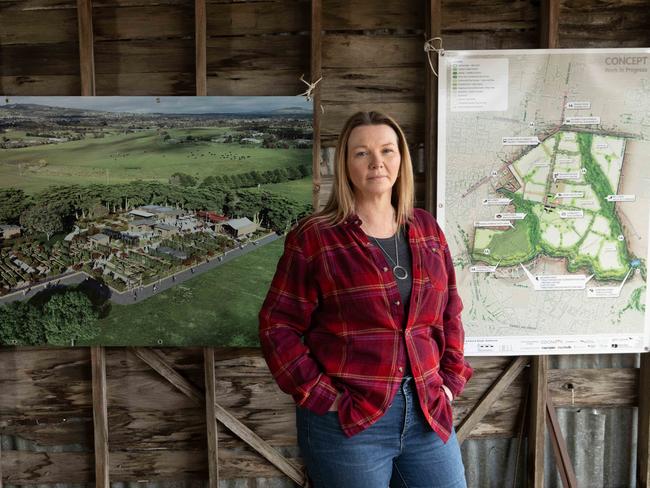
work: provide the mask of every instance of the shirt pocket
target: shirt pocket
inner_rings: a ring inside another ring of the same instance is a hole
[[[446,268],[446,264],[444,248],[441,247],[440,242],[431,240],[432,241],[426,241],[422,250],[422,264],[424,268],[424,274],[429,278],[431,286],[434,290],[439,292],[447,290],[448,276]]]

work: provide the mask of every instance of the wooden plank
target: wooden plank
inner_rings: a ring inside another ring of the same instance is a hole
[[[477,31],[447,32],[443,31],[445,49],[452,50],[493,49],[534,49],[539,48],[539,37],[537,29],[532,28],[527,30],[499,31]]]
[[[106,381],[106,367],[105,352],[103,347],[93,346],[91,351],[93,405],[94,435],[95,482],[97,488],[110,488],[109,475],[109,455],[108,432],[107,392]]]
[[[278,468],[285,474],[298,483],[303,484],[305,475],[294,465],[287,460],[267,443],[244,425],[231,414],[219,405],[215,405],[216,418],[251,447]],[[159,352],[141,348],[133,348],[132,351],[184,394],[197,403],[203,403],[203,394],[179,374],[167,363]]]
[[[145,482],[189,480],[205,480],[208,475],[207,467],[203,450],[167,451],[126,451],[110,453],[112,478],[117,482]],[[93,483],[92,453],[69,452],[5,451],[3,459],[4,480],[7,484],[26,485],[53,483]],[[221,464],[220,469],[222,480],[233,479],[283,476],[281,472],[271,464],[262,461],[258,454],[239,450],[220,451]],[[294,465],[301,466],[301,460],[289,458]]]
[[[559,40],[558,32],[559,28],[559,22],[560,0],[542,0],[540,4],[541,11],[540,20],[540,46],[547,48],[557,48]]]
[[[548,360],[548,356],[535,356],[531,358],[531,388],[530,388],[531,400],[529,406],[528,450],[527,456],[528,486],[535,487],[544,487],[544,468],[545,434],[546,404],[548,395],[547,380]]]
[[[641,362],[640,367],[640,373],[638,387],[639,395],[638,418],[637,462],[637,483],[640,488],[646,488],[650,487],[650,390],[650,351],[640,355]]]
[[[40,11],[26,10],[6,11],[1,8],[0,13],[2,20],[2,29],[0,29],[0,45],[31,44],[36,44],[77,42],[78,38],[77,13],[76,9],[49,9],[45,15]]]
[[[296,75],[297,71],[293,69],[281,69],[239,70],[224,69],[208,73],[208,92],[217,93],[222,96],[230,95],[245,96],[292,96],[304,91],[305,85],[301,83]]]
[[[13,451],[4,451],[2,463],[4,481],[8,484],[22,485],[44,483],[94,483],[94,470],[92,453],[74,452],[67,452],[63,453],[53,452]]]
[[[308,32],[310,28],[310,2],[306,0],[261,0],[253,2],[240,2],[224,3],[212,2],[208,0],[207,32],[209,37],[214,36],[232,36]]]
[[[93,26],[92,7],[92,0],[77,0],[78,10],[79,48],[81,86],[81,96],[91,96],[95,95],[95,78]]]
[[[464,417],[457,429],[457,436],[460,443],[463,442],[495,403],[499,399],[512,383],[520,374],[528,364],[528,357],[520,356],[522,357],[515,358],[509,366],[491,386],[487,392],[478,400],[468,415]]]
[[[194,37],[194,17],[188,13],[187,3],[183,5],[147,6],[122,7],[108,6],[107,7],[95,5],[94,9],[94,31],[96,41],[113,40],[189,38]]]
[[[424,159],[425,167],[425,185],[424,208],[436,216],[437,179],[438,117],[437,111],[438,103],[438,76],[433,72],[429,64],[429,58],[434,69],[438,72],[438,53],[425,53],[424,67],[426,72],[425,81],[425,102],[426,106],[425,115]],[[442,33],[442,0],[428,0],[428,14],[426,18],[426,39],[430,40],[436,37],[440,37]],[[468,426],[470,432],[472,427]]]
[[[155,349],[135,348],[129,348],[135,355],[147,364],[170,383],[173,387],[177,389],[184,395],[190,399],[193,403],[201,405],[204,401],[204,396],[198,389],[181,376],[165,358],[161,352]]]
[[[576,369],[548,370],[548,383],[553,402],[556,407],[631,407],[637,405],[639,392],[637,389],[639,369],[635,368],[592,368],[588,369]]]
[[[549,428],[549,437],[553,450],[556,465],[564,488],[578,488],[576,476],[568,452],[567,446],[560,427],[557,417],[555,407],[550,399],[550,395],[547,395],[546,412],[547,424]]]
[[[73,75],[79,77],[79,54],[77,41],[65,43],[39,44],[30,45],[24,44],[2,46],[2,54],[0,66],[0,76],[18,76],[51,75]]]
[[[565,0],[561,2],[559,33],[559,47],[633,47],[646,46],[650,44],[650,33],[647,27],[650,22],[650,12],[647,1],[641,0],[618,0],[614,2],[603,0]]]
[[[322,0],[311,0],[311,41],[310,64],[310,83],[318,83],[313,91],[313,135],[312,158],[312,181],[313,185],[312,198],[312,207],[315,212],[320,208],[319,202],[321,179],[321,125],[322,115],[321,106],[322,78],[323,74],[322,69]]]
[[[58,348],[42,349],[21,348],[20,350],[0,350],[0,389],[3,393],[0,397],[0,418],[4,421],[10,419],[31,419],[45,417],[61,420],[67,418],[92,417],[92,399],[90,358],[86,349],[63,349]]]
[[[219,482],[218,442],[216,415],[215,407],[216,403],[215,364],[214,348],[205,347],[204,352],[205,388],[205,402],[206,412],[205,412],[207,431],[208,460],[209,474],[209,488],[218,488]]]
[[[195,0],[195,33],[196,51],[195,55],[196,75],[196,96],[207,96],[207,76],[206,31],[206,7],[205,0]]]
[[[190,39],[166,39],[157,41],[145,40],[119,41],[104,41],[95,43],[95,65],[97,75],[104,75],[148,73],[167,73],[171,74],[184,73],[191,73],[196,69],[193,56],[195,43]]]
[[[55,75],[31,75],[29,76],[0,76],[0,91],[6,96],[42,96],[46,94],[50,96],[61,96],[68,95],[77,96],[81,90],[79,75],[63,75],[59,76]]]
[[[425,2],[410,2],[406,9],[403,0],[385,0],[381,2],[370,2],[366,0],[323,0],[323,29],[339,31],[352,30],[397,29],[422,29],[422,20],[425,14]]]
[[[475,0],[471,2],[464,0],[445,0],[442,4],[442,16],[444,20],[443,34],[452,31],[489,31],[493,32],[503,30],[533,30],[538,31],[539,11],[535,2],[520,0],[513,1],[509,0]]]
[[[328,103],[335,102],[347,102],[352,99],[357,103],[373,103],[382,105],[387,102],[424,101],[426,88],[421,87],[422,79],[426,76],[425,67],[421,66],[399,68],[399,76],[395,77],[395,68],[323,68],[322,91],[323,97]]]
[[[323,66],[327,68],[345,68],[349,69],[374,68],[421,67],[423,55],[422,49],[423,43],[422,36],[406,35],[366,35],[334,32],[330,34],[326,32],[323,37]],[[398,78],[401,72],[393,72],[393,78]]]
[[[3,488],[3,481],[2,454],[2,435],[0,432],[0,488]]]
[[[48,11],[54,9],[76,9],[76,0],[0,0],[0,8],[10,10]],[[94,5],[100,7],[122,7],[145,6],[162,6],[167,5],[174,6],[187,6],[187,0],[95,0]]]
[[[310,68],[310,45],[305,35],[299,35],[215,37],[207,39],[207,61],[208,71],[219,71],[225,69],[230,69],[243,71],[252,70],[256,72],[260,70],[285,70],[294,72],[294,78],[298,78],[300,73],[307,74]]]
[[[183,95],[190,96],[195,96],[195,77],[193,72],[171,72],[169,73],[127,73],[105,74],[97,78],[96,83],[96,94],[101,95],[110,96],[118,94],[121,96],[150,96],[154,95],[161,96],[179,96]]]

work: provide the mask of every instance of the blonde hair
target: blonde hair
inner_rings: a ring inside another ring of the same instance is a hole
[[[395,208],[398,225],[403,226],[410,220],[413,214],[414,200],[414,182],[412,164],[406,138],[398,123],[391,117],[383,113],[375,111],[368,112],[357,112],[346,121],[337,142],[334,165],[334,181],[331,194],[328,201],[323,209],[312,216],[309,220],[315,219],[333,225],[339,224],[355,212],[355,203],[353,187],[348,174],[347,157],[348,142],[353,129],[359,126],[368,125],[387,125],[394,130],[398,138],[398,147],[401,158],[398,176],[392,190],[391,202]]]

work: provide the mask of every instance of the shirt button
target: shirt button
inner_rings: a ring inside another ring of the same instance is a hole
[[[396,306],[398,306],[402,303],[398,300],[394,302]]]
[[[386,272],[388,271],[388,267],[383,267],[383,271]]]
[[[398,369],[399,372],[403,372],[403,367],[400,366]]]

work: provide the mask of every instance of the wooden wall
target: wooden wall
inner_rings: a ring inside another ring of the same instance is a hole
[[[322,0],[322,81],[319,88],[323,110],[320,143],[330,148],[343,121],[355,110],[377,108],[394,115],[404,127],[417,157],[418,202],[424,201],[424,166],[416,151],[425,145],[426,58],[423,49],[428,8],[426,0]],[[0,483],[28,484],[92,482],[95,474],[91,369],[89,350],[18,350],[0,349],[0,433],[31,440],[46,448],[57,445],[60,452],[4,450],[0,455]],[[126,349],[107,350],[108,445],[111,481],[208,479],[205,412]],[[207,83],[209,95],[295,95],[305,90],[299,75],[310,76],[311,2],[307,0],[207,0]],[[195,95],[194,2],[189,0],[94,0],[92,8],[97,95]],[[81,91],[76,0],[0,0],[0,93],[4,95],[78,95]],[[296,453],[291,401],[276,388],[257,350],[217,350],[217,401],[281,452]],[[440,24],[445,49],[540,48],[542,17],[539,0],[442,0]],[[650,46],[650,9],[646,0],[560,0],[557,45],[561,47]],[[556,404],[607,407],[638,405],[638,368],[594,370],[551,370],[548,375],[552,398]],[[221,478],[274,476],[280,473],[221,427],[219,431],[219,470]],[[471,437],[514,437],[528,371],[518,378],[471,433]],[[462,419],[510,361],[501,357],[475,360],[476,375],[455,407],[457,420]],[[203,364],[201,350],[164,350],[169,361],[196,386],[203,388]]]
[[[0,433],[32,441],[46,449],[63,445],[63,452],[40,452],[20,450],[4,450],[1,455],[2,480],[11,484],[62,483],[90,483],[94,479],[93,410],[90,353],[88,349],[6,349],[0,349]],[[207,479],[208,466],[205,411],[142,361],[129,349],[109,348],[106,354],[109,465],[110,481]],[[216,349],[216,402],[230,412],[280,452],[295,453],[296,442],[292,400],[278,389],[257,349]],[[637,405],[638,368],[608,369],[550,370],[548,377],[551,395],[556,406],[601,407]],[[222,479],[281,476],[280,472],[220,425],[218,435],[219,471]],[[485,418],[473,430],[469,438],[518,437],[521,403],[529,379],[525,370],[499,399]],[[455,403],[456,423],[462,420],[512,359],[506,358],[474,359],[475,377]],[[203,359],[200,349],[163,349],[162,353],[168,362],[195,386],[203,389]]]

